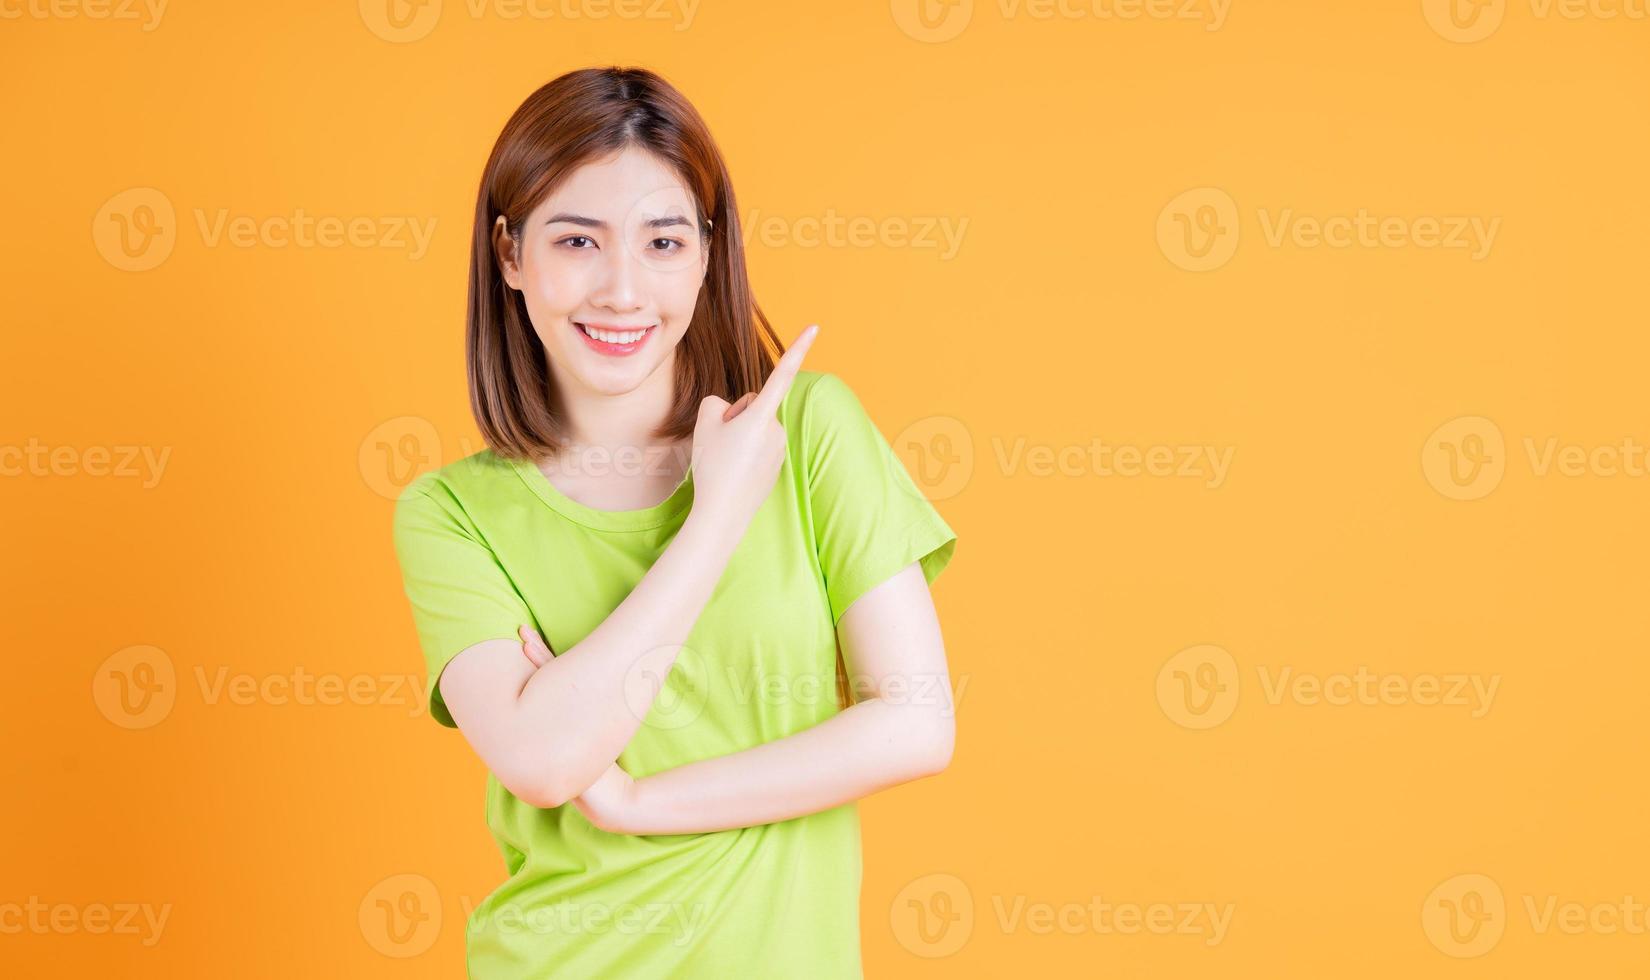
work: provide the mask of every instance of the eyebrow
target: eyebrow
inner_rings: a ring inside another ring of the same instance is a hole
[[[562,212],[552,215],[546,220],[546,224],[567,223],[605,230],[609,225],[604,221],[580,215]],[[644,227],[652,228],[675,227],[693,227],[687,218],[680,216],[667,216],[648,220]]]

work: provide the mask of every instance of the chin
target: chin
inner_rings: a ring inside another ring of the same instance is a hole
[[[650,372],[640,372],[630,369],[607,372],[599,377],[584,376],[580,379],[589,390],[602,395],[613,396],[626,394],[639,388]]]
[[[661,362],[651,359],[645,363],[635,359],[617,359],[605,364],[591,362],[606,359],[592,357],[581,351],[569,351],[561,362],[567,372],[585,389],[601,395],[621,395],[637,389],[659,368]]]

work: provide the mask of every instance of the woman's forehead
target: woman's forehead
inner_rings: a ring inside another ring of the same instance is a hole
[[[565,212],[596,218],[610,225],[620,221],[631,224],[672,213],[692,214],[693,196],[670,165],[651,154],[636,148],[629,149],[601,160],[589,161],[578,167],[548,196],[541,209],[547,213]]]

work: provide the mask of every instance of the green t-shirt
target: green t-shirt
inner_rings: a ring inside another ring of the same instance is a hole
[[[572,803],[544,810],[516,799],[489,773],[485,813],[510,876],[468,917],[467,958],[471,978],[825,978],[861,978],[859,919],[862,844],[855,802],[792,820],[713,833],[633,836],[597,830]],[[787,434],[787,454],[773,490],[752,519],[642,725],[618,759],[636,777],[745,749],[807,729],[838,713],[835,626],[856,598],[916,560],[931,583],[951,558],[957,538],[912,480],[849,386],[833,374],[802,370],[777,412]],[[693,500],[691,471],[666,501],[644,509],[606,512],[577,503],[556,489],[531,461],[508,461],[486,450],[419,477],[403,492],[395,511],[394,540],[425,661],[431,713],[443,725],[455,725],[437,688],[441,671],[456,654],[485,639],[515,638],[521,624],[534,624],[554,651],[567,651],[603,621],[633,589],[681,527]]]

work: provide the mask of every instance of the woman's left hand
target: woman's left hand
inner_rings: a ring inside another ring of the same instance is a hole
[[[554,656],[539,633],[529,625],[524,625],[518,629],[518,635],[522,640],[523,652],[526,658],[535,668],[541,667]]]
[[[626,833],[629,819],[636,813],[635,779],[615,762],[593,785],[571,801],[594,827],[613,833]],[[540,634],[529,625],[523,625],[518,632],[523,642],[523,656],[537,668],[541,667],[554,656]]]

